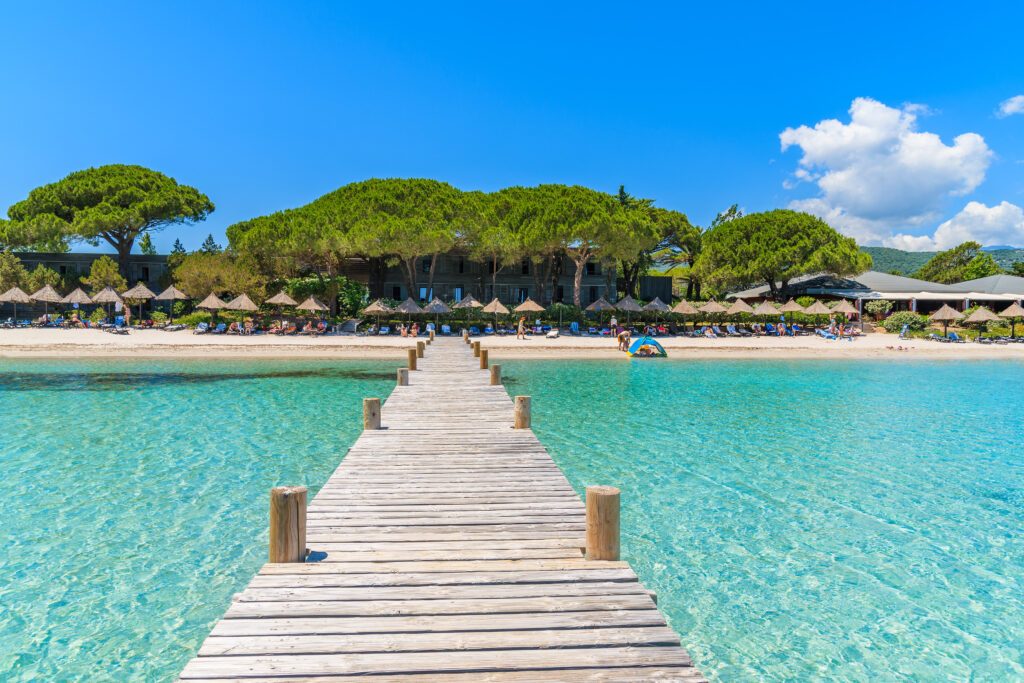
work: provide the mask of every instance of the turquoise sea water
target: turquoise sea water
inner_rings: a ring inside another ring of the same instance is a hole
[[[1010,680],[1024,678],[1024,434],[1020,431],[1024,365],[1016,363],[631,361],[610,362],[539,361],[504,363],[510,391],[534,396],[534,428],[577,488],[603,482],[623,488],[625,552],[705,673],[717,680]],[[0,477],[5,487],[3,525],[8,535],[0,549],[0,680],[171,680],[264,559],[267,491],[277,483],[322,484],[358,431],[361,396],[386,395],[393,383],[393,363],[219,362],[7,363],[0,370]]]

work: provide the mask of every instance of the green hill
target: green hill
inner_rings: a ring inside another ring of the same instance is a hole
[[[871,255],[873,260],[872,269],[879,272],[896,273],[907,276],[911,276],[938,252],[909,252],[891,248],[881,247],[861,247],[862,251]],[[985,248],[984,250],[992,256],[999,266],[1005,270],[1009,270],[1015,262],[1024,261],[1024,249],[1006,248]]]

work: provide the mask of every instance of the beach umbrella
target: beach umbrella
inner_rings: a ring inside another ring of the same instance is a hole
[[[669,311],[670,309],[668,305],[661,301],[659,297],[655,297],[654,299],[643,306],[642,309],[645,312],[656,312],[655,319],[656,324],[660,321],[660,315]]]
[[[699,307],[698,310],[703,313],[710,314],[719,314],[727,312],[728,309],[723,305],[712,299]]]
[[[730,316],[735,316],[743,314],[752,314],[754,309],[742,299],[738,299],[727,309],[726,314]]]
[[[198,304],[196,308],[203,310],[211,311],[213,320],[216,320],[216,311],[222,309],[226,306],[225,302],[211,292],[211,294]]]
[[[784,305],[779,308],[780,313],[789,313],[789,323],[792,324],[792,313],[806,313],[804,308],[791,297]]]
[[[250,312],[254,312],[258,310],[258,307],[244,292],[222,306],[226,310]]]
[[[398,312],[406,314],[406,321],[408,321],[411,314],[419,314],[423,313],[423,309],[410,297],[394,309]]]
[[[0,295],[0,302],[5,303],[11,303],[14,308],[14,313],[15,325],[17,318],[17,306],[19,303],[24,304],[32,303],[30,297],[23,291],[19,288],[15,286]]]
[[[124,303],[121,297],[111,286],[107,286],[92,296],[93,303],[98,304],[108,304],[105,308],[108,319],[110,316],[110,308],[109,304]]]
[[[434,319],[435,328],[438,322],[438,316],[451,313],[451,308],[438,297],[434,297],[427,305],[423,307],[425,313],[434,315],[435,321]]]
[[[815,322],[817,325],[817,316],[822,315],[831,315],[832,311],[824,304],[818,300],[816,300],[804,309],[804,313],[815,316]]]
[[[291,307],[297,306],[297,302],[283,290],[263,303],[280,307],[288,306]]]
[[[46,285],[30,296],[33,301],[44,303],[44,314],[48,314],[48,304],[53,303],[61,303],[62,298],[53,287],[49,285]]]
[[[518,313],[537,312],[543,312],[545,309],[539,304],[532,300],[532,298],[527,298],[525,301],[514,308],[514,312]]]
[[[380,327],[380,319],[381,315],[386,315],[392,313],[393,309],[388,306],[380,299],[373,302],[363,309],[362,313],[366,315],[374,315],[377,320],[377,326]]]
[[[615,303],[615,307],[618,311],[627,312],[627,324],[631,323],[631,313],[636,312],[640,312],[643,310],[640,306],[631,296],[627,295]]]
[[[483,308],[483,304],[478,301],[471,295],[466,295],[464,298],[452,306],[453,309],[464,309]]]
[[[1001,317],[1009,319],[1011,322],[1011,338],[1015,338],[1015,323],[1017,318],[1024,317],[1024,307],[1021,307],[1019,303],[1015,302],[1000,313]]]
[[[966,324],[979,324],[979,333],[978,338],[980,341],[982,334],[982,325],[991,321],[999,321],[1000,317],[985,307],[979,307],[966,318],[962,321]]]
[[[617,310],[615,306],[607,301],[603,296],[598,299],[585,308],[585,310],[591,312],[595,312],[599,314],[606,311],[612,311]]]
[[[949,322],[956,321],[963,317],[963,314],[949,306],[948,304],[945,304],[928,318],[934,322],[942,322],[944,330],[944,337],[948,335],[948,326]]]
[[[671,312],[682,315],[696,315],[698,312],[696,308],[689,302],[685,300],[680,300],[676,305],[671,308]]]
[[[759,316],[764,316],[773,318],[779,314],[779,310],[773,304],[768,301],[762,301],[752,310],[752,315]]]
[[[126,300],[134,300],[139,301],[139,319],[142,320],[142,307],[145,301],[152,299],[157,296],[140,281],[136,286],[121,294],[122,298]]]
[[[849,319],[849,315],[859,315],[859,311],[849,302],[845,299],[842,299],[831,308],[832,312],[846,315]]]
[[[296,310],[303,310],[313,312],[325,312],[329,311],[329,307],[324,304],[314,297],[311,296],[296,306]]]
[[[509,314],[509,309],[502,304],[496,296],[490,303],[483,307],[482,312],[487,313],[494,313],[495,325],[497,325],[498,314],[505,315]]]
[[[154,297],[154,300],[159,301],[168,301],[168,318],[169,322],[173,322],[173,302],[179,300],[190,300],[189,296],[172,285],[159,294]]]
[[[81,288],[77,288],[61,299],[61,303],[68,304],[88,305],[93,303],[93,301]]]

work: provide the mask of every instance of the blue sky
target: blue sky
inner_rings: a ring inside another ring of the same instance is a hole
[[[238,220],[305,203],[340,185],[373,176],[418,176],[442,179],[464,189],[492,190],[512,184],[579,183],[612,192],[620,184],[703,225],[733,202],[751,211],[790,206],[813,211],[860,240],[923,250],[975,236],[988,244],[1024,244],[1024,100],[1024,57],[1019,49],[1023,7],[1009,2],[996,11],[981,3],[864,3],[832,7],[829,3],[659,5],[516,3],[93,3],[6,3],[0,68],[0,207],[7,207],[38,185],[57,180],[73,170],[108,163],[137,163],[160,170],[209,194],[218,209],[205,223],[160,233],[155,243],[164,250],[179,236],[189,249]]]

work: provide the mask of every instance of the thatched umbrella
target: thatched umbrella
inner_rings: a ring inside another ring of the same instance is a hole
[[[698,307],[698,311],[709,316],[719,315],[724,313],[729,309],[713,299]],[[711,320],[714,325],[716,322],[712,317]]]
[[[436,329],[438,322],[438,316],[451,313],[451,308],[438,297],[434,297],[430,302],[423,307],[424,313],[434,315],[434,324]]]
[[[944,330],[944,337],[948,335],[948,323],[964,317],[962,313],[954,309],[947,304],[945,304],[928,318],[934,322],[942,322]]]
[[[685,300],[680,300],[676,305],[671,308],[671,312],[682,315],[696,315],[698,312],[696,308],[689,302]]]
[[[656,324],[660,321],[660,315],[669,311],[670,309],[668,305],[661,301],[659,297],[655,297],[654,299],[643,306],[642,309],[645,312],[656,312],[655,319]]]
[[[600,313],[607,311],[615,311],[617,307],[610,303],[604,298],[603,296],[586,307],[586,311],[598,313],[600,319]]]
[[[313,312],[326,312],[330,310],[329,307],[324,304],[314,297],[311,296],[296,306],[296,310],[303,310]]]
[[[736,316],[744,314],[748,315],[753,313],[753,308],[742,299],[738,299],[727,309],[726,314],[730,316]]]
[[[48,315],[48,304],[52,303],[56,304],[61,303],[62,298],[53,287],[49,285],[46,285],[30,296],[31,299],[36,302],[44,302],[44,314]]]
[[[157,296],[140,281],[136,286],[121,294],[122,298],[126,300],[134,300],[139,301],[139,320],[142,320],[142,307],[145,301],[152,299]]]
[[[833,313],[840,313],[848,317],[851,315],[855,315],[859,316],[859,312],[857,308],[853,306],[850,302],[845,299],[842,299],[831,308]]]
[[[791,297],[784,305],[779,308],[780,313],[789,313],[789,324],[792,325],[792,313],[806,313],[805,308],[798,303]]]
[[[77,288],[61,299],[61,303],[68,304],[88,305],[93,303],[93,301],[81,288]]]
[[[258,305],[253,302],[244,292],[225,304],[223,308],[227,310],[249,312],[253,312],[258,311]]]
[[[363,309],[362,312],[365,315],[374,315],[377,319],[377,327],[380,328],[380,315],[386,315],[395,312],[380,299],[373,302]]]
[[[100,291],[92,296],[92,299],[95,304],[107,304],[109,305],[105,307],[108,319],[110,316],[110,309],[109,304],[124,303],[121,297],[111,286],[106,286]]]
[[[485,313],[494,313],[495,327],[497,324],[498,315],[509,315],[509,309],[502,304],[496,296],[490,303],[483,307],[482,312]]]
[[[212,319],[216,321],[216,311],[223,309],[227,304],[212,292],[204,300],[197,305],[198,309],[211,311],[212,315]]]
[[[478,301],[471,295],[466,295],[463,299],[456,303],[451,307],[454,309],[466,309],[483,308],[483,304]]]
[[[0,295],[0,302],[5,303],[11,303],[14,308],[14,315],[15,325],[17,322],[17,306],[19,303],[24,304],[32,303],[30,297],[23,291],[19,288],[15,286]]]
[[[640,312],[643,310],[640,306],[631,296],[627,295],[615,303],[615,306],[618,311],[627,312],[627,325],[631,324],[631,313],[636,312]]]
[[[524,302],[520,304],[513,309],[515,313],[542,312],[545,310],[541,305],[532,300],[532,298],[527,298]]]
[[[778,308],[768,301],[763,301],[753,308],[752,315],[758,316],[773,317],[779,314]]]
[[[423,313],[423,309],[410,297],[394,309],[398,312],[406,314],[406,321],[408,322],[410,314],[419,314]]]
[[[822,315],[831,315],[832,311],[824,304],[820,300],[816,300],[804,309],[804,313],[806,314],[815,316],[815,324],[817,324],[817,316]]]
[[[1003,318],[1009,319],[1011,322],[1011,338],[1015,338],[1015,324],[1017,319],[1024,316],[1024,309],[1018,302],[1014,302],[999,314]]]
[[[979,307],[966,318],[963,322],[966,324],[979,324],[978,335],[978,339],[982,339],[982,325],[991,321],[1000,321],[1001,318],[985,307]]]
[[[153,298],[157,301],[168,301],[168,322],[173,323],[173,305],[174,301],[190,300],[192,298],[172,285]]]

